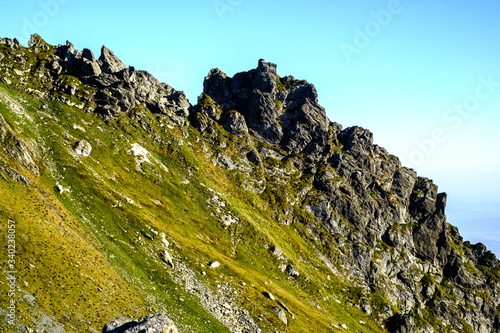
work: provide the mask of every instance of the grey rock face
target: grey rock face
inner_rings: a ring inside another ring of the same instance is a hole
[[[204,94],[209,95],[223,111],[235,110],[244,117],[244,121],[233,111],[226,121],[225,128],[230,132],[244,130],[246,126],[255,131],[263,139],[270,143],[278,145],[289,153],[298,153],[302,152],[313,153],[317,148],[315,144],[322,144],[329,125],[324,109],[317,103],[317,92],[313,85],[287,77],[282,83],[276,71],[276,65],[266,62],[261,59],[256,69],[236,74],[232,79],[216,68],[211,70],[204,82]]]
[[[282,309],[276,306],[275,311],[279,319],[286,325],[288,324],[288,322],[285,311]]]
[[[84,76],[88,77],[92,77],[99,76],[102,72],[101,68],[98,62],[95,58],[91,50],[85,48],[82,52],[82,56],[81,71]]]
[[[121,114],[129,112],[141,104],[146,108],[155,113],[170,114],[182,118],[188,117],[191,106],[184,93],[160,82],[147,72],[138,71],[131,67],[127,68],[119,58],[110,50],[103,45],[100,56],[97,60],[91,50],[85,49],[80,52],[69,41],[65,45],[55,46],[55,55],[49,59],[47,67],[51,73],[50,82],[45,85],[52,86],[57,100],[61,94],[68,94],[81,101],[81,109],[86,106],[107,118],[112,118]],[[35,52],[42,52],[52,47],[37,35],[33,35],[29,44],[31,49]],[[80,82],[74,82],[62,84],[68,75],[76,77]],[[16,47],[16,41],[2,39],[2,43]],[[60,101],[73,106],[78,103],[71,103],[63,99]],[[87,86],[86,90],[81,90],[80,83]],[[96,93],[89,94],[88,88],[92,89]],[[66,77],[61,80],[62,74]]]
[[[22,139],[15,133],[5,120],[3,116],[0,113],[0,145],[7,153],[9,155],[19,162],[23,167],[35,174],[39,174],[39,168],[36,162],[39,158],[40,154],[38,147],[35,142]],[[30,183],[28,179],[15,169],[5,166],[5,169],[8,175],[13,179],[21,182],[27,185]],[[21,112],[24,110],[20,109],[18,110]],[[0,160],[1,163],[4,160]]]
[[[16,170],[8,166],[3,159],[0,158],[0,172],[4,173],[13,180],[22,184],[26,186],[30,186],[32,185],[29,179],[23,175],[23,174]]]
[[[228,112],[225,114],[225,118],[223,121],[223,126],[228,132],[232,133],[236,133],[241,131],[246,132],[248,132],[248,130],[245,119],[240,113],[236,111],[231,111],[233,112]]]
[[[126,322],[122,320],[110,322],[103,327],[102,333],[177,333],[178,330],[173,321],[168,318],[166,314],[155,314],[135,320]]]
[[[293,219],[307,226],[309,232],[317,241],[339,250],[340,254],[334,251],[328,259],[337,262],[343,273],[367,290],[374,292],[381,290],[392,305],[397,307],[402,314],[397,316],[388,305],[378,308],[366,303],[360,303],[359,308],[390,323],[388,328],[394,332],[433,332],[433,327],[424,321],[419,321],[419,328],[415,330],[416,320],[422,317],[419,304],[423,304],[441,320],[460,330],[464,328],[460,320],[466,320],[478,332],[493,330],[499,325],[493,311],[481,304],[469,301],[465,295],[485,292],[496,295],[500,292],[498,282],[490,281],[476,268],[467,269],[465,265],[489,265],[498,269],[500,265],[482,246],[464,243],[457,231],[447,223],[445,212],[447,196],[429,179],[417,176],[416,172],[401,165],[400,161],[382,148],[373,144],[373,133],[357,126],[344,129],[339,125],[329,121],[322,107],[318,104],[316,90],[313,85],[287,77],[279,78],[275,65],[260,60],[256,69],[229,77],[217,69],[210,71],[204,82],[204,93],[212,101],[210,105],[200,103],[194,107],[191,116],[194,125],[208,138],[216,130],[214,124],[222,125],[228,132],[234,133],[239,129],[235,124],[243,124],[240,114],[258,148],[248,153],[253,161],[259,161],[259,166],[266,167],[265,158],[292,160],[297,173],[308,176],[310,187],[297,196],[302,207],[317,218],[316,223],[309,222],[291,214]],[[453,284],[451,291],[464,304],[473,304],[469,310],[457,309],[451,300],[439,303],[436,299],[443,298],[442,285]],[[292,265],[281,264],[280,269],[293,278],[300,275]],[[258,145],[260,140],[282,151],[269,153],[269,149]],[[288,183],[284,177],[274,183],[269,181],[267,186]],[[461,246],[469,247],[463,254],[456,248]],[[303,153],[303,158],[297,159],[293,154]],[[274,169],[268,173],[274,177],[278,174]],[[291,219],[278,214],[277,219]],[[231,120],[226,114],[235,114]]]
[[[117,83],[99,92],[96,96],[99,102],[103,105],[102,110],[104,110],[111,115],[118,113],[124,113],[128,112],[133,109],[136,105],[135,94],[130,84],[122,82]]]
[[[81,53],[76,50],[75,49],[73,44],[68,41],[67,40],[66,45],[60,46],[59,46],[57,50],[57,54],[61,59],[61,60],[65,62],[69,65],[74,65],[78,63],[81,58]]]
[[[115,56],[113,52],[104,46],[103,46],[101,50],[101,55],[99,59],[102,63],[102,71],[105,73],[109,74],[113,74],[121,71],[127,67],[123,64],[119,58]]]
[[[12,39],[6,38],[0,38],[0,44],[4,44],[6,45],[12,49],[17,50],[21,45],[17,38]]]

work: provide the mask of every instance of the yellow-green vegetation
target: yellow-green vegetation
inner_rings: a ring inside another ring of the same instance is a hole
[[[483,265],[478,265],[478,269],[484,273],[493,283],[497,283],[500,282],[500,272],[499,272],[488,267]]]
[[[278,111],[279,110],[281,109],[283,105],[282,101],[278,100],[275,100],[275,107]]]
[[[86,330],[89,326],[97,328],[106,320],[113,320],[117,310],[125,315],[136,316],[145,314],[145,304],[138,291],[128,285],[108,261],[107,257],[69,211],[59,203],[51,189],[46,189],[44,185],[35,183],[36,189],[25,187],[20,184],[0,182],[0,213],[3,227],[8,218],[16,221],[17,282],[22,288],[22,295],[15,295],[26,298],[26,294],[34,296],[34,301],[18,302],[18,321],[29,322],[33,314],[39,321],[44,314],[58,318],[58,322],[75,331]],[[8,304],[7,293],[3,289],[1,294],[2,304]],[[81,322],[80,317],[86,320]]]
[[[170,243],[169,251],[174,259],[174,266],[181,263],[193,271],[197,279],[217,293],[217,285],[227,285],[235,291],[233,301],[245,308],[264,331],[314,332],[330,332],[334,325],[346,324],[352,332],[384,332],[379,325],[359,310],[347,305],[342,294],[349,285],[335,276],[317,254],[319,249],[335,255],[335,248],[306,237],[308,229],[297,221],[285,224],[274,218],[276,206],[297,210],[296,215],[312,224],[316,219],[309,213],[286,202],[287,195],[305,186],[302,182],[266,190],[261,194],[241,190],[237,171],[225,171],[213,164],[203,151],[203,141],[196,130],[188,126],[168,127],[169,117],[149,113],[140,105],[129,114],[104,121],[100,116],[53,101],[41,101],[30,95],[10,90],[0,84],[0,92],[21,104],[30,120],[0,102],[1,114],[19,138],[35,140],[40,155],[36,163],[40,169],[40,175],[33,174],[2,150],[1,157],[30,180],[32,186],[24,186],[0,172],[0,213],[2,229],[9,218],[17,222],[18,283],[23,299],[19,298],[18,321],[33,328],[32,318],[40,322],[45,315],[69,331],[101,330],[104,324],[121,316],[135,318],[151,313],[165,311],[184,332],[223,332],[228,331],[177,278],[181,273],[163,262],[160,255],[164,249],[158,234],[163,232]],[[224,200],[227,207],[240,221],[226,227],[217,217],[217,211],[207,203],[215,194]],[[263,291],[271,292],[295,314],[286,328],[273,311],[277,304],[261,295]],[[293,279],[277,267],[281,262],[268,250],[272,246],[280,247],[287,259],[301,274]],[[236,149],[239,138],[221,129],[214,134],[215,141],[227,145],[229,151]],[[85,157],[74,153],[75,143],[87,140],[92,146],[91,156]],[[135,155],[134,143],[146,150],[148,162]],[[291,160],[275,161],[277,168],[292,169]],[[0,301],[7,302],[6,285],[2,283]],[[214,271],[206,265],[216,259],[222,264]],[[65,190],[60,194],[57,184]]]
[[[279,91],[286,91],[301,85],[306,84],[307,84],[307,81],[305,80],[299,80],[291,79],[293,80],[283,81],[278,75],[277,80],[277,86],[276,86]]]
[[[216,103],[209,95],[205,94],[203,94],[199,101],[199,104],[197,105],[204,106],[215,106],[216,104]]]
[[[436,283],[435,280],[429,273],[425,273],[420,282],[422,285],[423,286],[427,286],[434,285]]]

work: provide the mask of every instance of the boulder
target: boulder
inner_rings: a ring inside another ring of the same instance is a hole
[[[275,311],[279,319],[286,325],[288,324],[288,322],[286,314],[283,309],[277,307],[276,306]]]
[[[165,250],[164,250],[161,255],[162,259],[169,265],[173,268],[174,268],[173,259],[169,252]]]
[[[160,235],[160,240],[162,244],[165,248],[167,248],[171,245],[170,244],[166,238],[166,237],[165,233],[161,232]]]
[[[62,185],[58,184],[56,187],[56,190],[61,194],[65,192],[65,190]]]
[[[291,319],[295,319],[295,316],[294,315],[285,304],[280,301],[277,301],[277,304],[284,310],[293,318]]]
[[[178,333],[178,330],[174,322],[168,318],[166,314],[154,314],[135,320],[130,321],[120,320],[110,322],[105,325],[101,333]]]
[[[241,131],[246,132],[248,132],[248,128],[245,120],[242,114],[236,111],[231,111],[226,115],[225,116],[223,121],[223,125],[224,129],[231,133],[236,133]]]
[[[292,277],[298,277],[300,276],[300,272],[293,266],[292,265],[288,265],[286,268],[286,273]]]
[[[270,248],[271,251],[274,256],[278,259],[284,259],[283,253],[281,249],[275,246],[274,246]]]
[[[209,267],[213,269],[219,267],[220,265],[221,264],[217,261],[213,261],[215,262],[211,262],[209,265]]]
[[[266,291],[262,293],[265,297],[271,300],[275,300],[275,298],[273,294],[269,292]]]
[[[77,142],[77,144],[75,146],[75,152],[79,155],[86,156],[90,156],[92,149],[91,145],[85,140],[84,140]]]

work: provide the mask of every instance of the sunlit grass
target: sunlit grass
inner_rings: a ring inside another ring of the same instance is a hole
[[[317,251],[326,245],[317,242],[298,220],[286,225],[273,217],[278,215],[274,209],[294,209],[294,215],[314,224],[315,218],[299,207],[291,207],[284,195],[292,196],[306,184],[297,179],[293,186],[271,189],[259,194],[242,190],[239,181],[246,177],[267,177],[262,173],[244,175],[239,171],[225,171],[215,166],[202,150],[203,138],[192,128],[160,127],[161,123],[169,123],[167,118],[150,114],[142,117],[138,109],[132,113],[134,118],[124,115],[115,120],[104,121],[97,115],[65,106],[57,102],[47,102],[49,118],[39,113],[41,103],[28,95],[22,95],[26,109],[39,125],[25,132],[26,137],[34,136],[45,149],[42,155],[40,176],[27,174],[36,186],[30,188],[8,181],[0,180],[1,216],[20,220],[19,234],[22,280],[29,284],[21,289],[35,296],[37,307],[31,307],[26,301],[20,304],[21,322],[29,323],[31,312],[36,316],[49,315],[68,329],[84,331],[89,327],[100,330],[105,323],[121,316],[138,317],[153,312],[165,311],[187,332],[222,332],[227,331],[196,298],[177,285],[159,255],[163,249],[158,237],[147,239],[151,229],[164,233],[171,245],[169,250],[176,260],[180,260],[195,272],[197,278],[217,292],[217,284],[226,284],[236,291],[234,301],[248,310],[258,325],[266,331],[285,330],[292,332],[330,332],[335,324],[345,323],[351,331],[368,332],[384,331],[360,311],[349,306],[343,299],[342,294],[347,285],[333,274],[317,256]],[[227,227],[218,220],[217,213],[206,201],[217,192],[240,222]],[[219,127],[213,140],[227,146],[226,150],[217,148],[222,153],[238,153],[239,145],[249,145]],[[271,292],[293,312],[296,319],[289,318],[288,328],[279,320],[274,311],[278,304],[264,297],[263,291]],[[138,143],[151,153],[154,162],[138,164],[130,150],[133,143]],[[75,156],[73,148],[79,140],[87,140],[93,147],[90,157]],[[281,263],[292,264],[302,274],[297,278],[292,278],[277,268]],[[281,262],[268,250],[272,246],[278,246],[289,260]],[[16,117],[5,107],[0,110],[7,120],[15,126]],[[291,162],[273,161],[277,168],[292,169]],[[215,259],[221,263],[221,268],[210,270],[206,265]],[[58,193],[54,187],[59,183],[70,192]],[[21,168],[11,161],[12,167]],[[368,324],[359,324],[360,319]]]

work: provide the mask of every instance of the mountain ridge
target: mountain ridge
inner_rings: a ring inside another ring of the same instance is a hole
[[[499,297],[500,266],[496,257],[481,244],[472,245],[461,238],[457,229],[447,223],[445,212],[447,198],[432,181],[401,165],[399,159],[373,143],[372,132],[356,126],[347,128],[330,121],[319,104],[315,87],[303,80],[277,76],[276,65],[259,60],[257,68],[229,77],[218,69],[211,70],[204,80],[203,92],[194,106],[189,103],[184,93],[160,82],[146,72],[127,67],[105,46],[97,60],[90,50],[77,51],[70,42],[53,48],[35,34],[25,49],[16,40],[0,39],[1,82],[7,87],[28,93],[39,106],[30,111],[4,89],[0,132],[5,154],[1,156],[0,172],[13,181],[29,187],[43,180],[63,188],[53,195],[76,218],[82,207],[56,195],[64,194],[65,177],[79,183],[65,171],[65,164],[85,179],[103,179],[103,190],[81,183],[79,192],[97,193],[95,199],[81,200],[98,211],[81,233],[88,234],[112,248],[116,247],[114,237],[103,239],[89,225],[117,228],[93,201],[114,201],[131,208],[123,208],[123,218],[135,217],[139,235],[153,242],[157,240],[150,228],[144,226],[145,221],[165,227],[160,221],[139,213],[150,205],[175,213],[181,224],[194,231],[199,227],[218,239],[224,246],[211,245],[211,251],[227,256],[229,272],[243,272],[238,262],[246,262],[248,272],[262,274],[251,259],[238,257],[238,253],[247,251],[250,257],[257,253],[266,260],[262,264],[291,292],[286,293],[287,301],[297,306],[300,315],[311,310],[303,301],[305,292],[316,295],[312,305],[321,300],[330,312],[314,314],[318,331],[327,331],[323,322],[338,308],[334,303],[360,310],[372,320],[392,332],[450,332],[454,331],[494,332],[500,330]],[[264,314],[272,305],[258,306],[212,296],[209,289],[194,296],[203,304],[194,314],[204,310],[232,331],[256,331],[262,321],[266,331],[278,326],[275,315]],[[175,250],[167,247],[161,257],[169,265],[178,260],[186,265],[181,275],[170,272],[175,285],[186,287],[187,281],[200,287],[214,281],[198,282],[206,276],[216,279],[210,272],[191,278],[189,263],[197,259],[181,248],[180,239],[202,249],[209,243],[202,232],[196,241],[182,235],[182,227],[169,236],[176,240]],[[107,169],[112,169],[134,189],[143,181],[148,184],[170,184],[169,178],[179,178],[179,183],[168,188],[182,198],[193,211],[208,210],[211,214],[188,217],[186,209],[167,193],[146,204],[141,196],[127,197],[130,187],[111,191],[119,185]],[[32,127],[30,118],[52,123],[51,127],[65,134],[51,144]],[[91,163],[77,156],[66,156],[78,141],[75,137],[86,137],[85,142],[92,140]],[[107,168],[99,167],[107,158],[100,150],[120,156],[124,161],[135,155],[131,162],[118,168],[111,161]],[[109,128],[109,141],[90,137],[86,128]],[[364,318],[349,324],[359,331],[379,330]],[[307,331],[299,320],[290,320],[282,330]],[[227,310],[247,318],[241,326],[220,308],[229,303]],[[280,234],[291,239],[291,247],[278,238]],[[223,247],[230,244],[236,254],[225,253]],[[141,243],[124,235],[123,243]],[[142,254],[155,259],[157,249]],[[62,143],[54,158],[48,153]],[[136,150],[130,147],[129,140],[138,140]],[[75,123],[63,125],[61,119],[66,117]],[[144,271],[155,272],[157,262],[153,264]],[[265,304],[254,292],[245,291]],[[205,181],[210,179],[213,185],[208,190]],[[181,192],[193,193],[193,198],[187,198]],[[72,191],[66,195],[74,201]],[[127,282],[132,290],[138,286]],[[233,189],[222,193],[221,188]],[[106,150],[112,146],[119,150]]]

